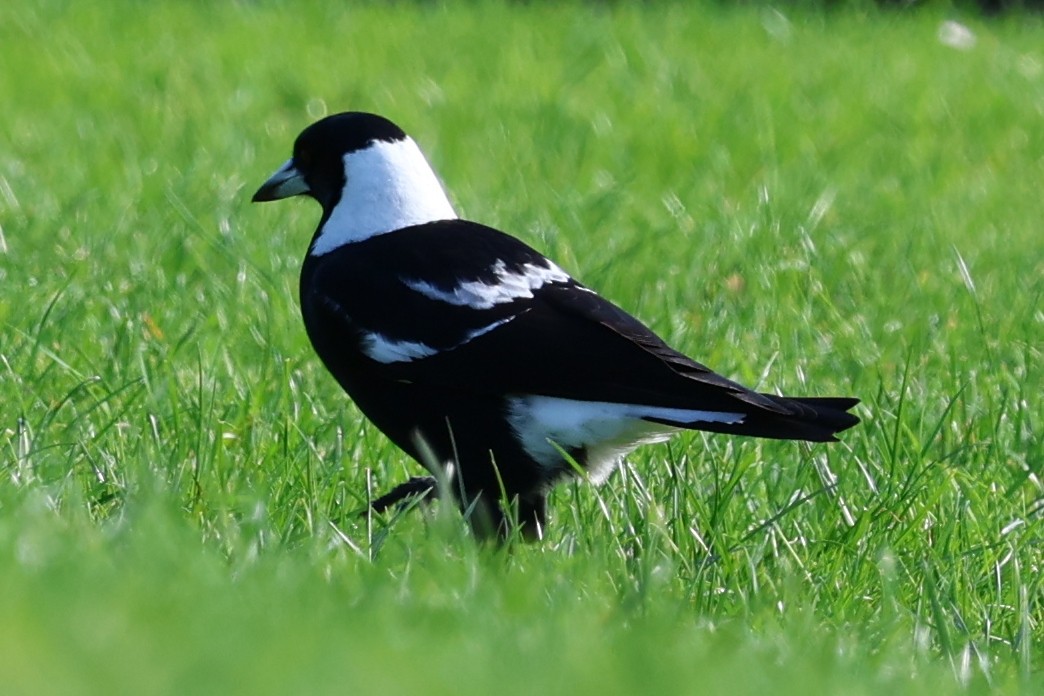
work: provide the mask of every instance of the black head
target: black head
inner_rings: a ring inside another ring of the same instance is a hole
[[[295,195],[309,194],[325,208],[333,205],[345,185],[344,156],[366,148],[376,141],[394,142],[405,139],[406,135],[397,125],[378,115],[362,112],[345,112],[326,117],[307,127],[295,140],[292,158],[260,187],[251,200],[255,202],[276,200]]]

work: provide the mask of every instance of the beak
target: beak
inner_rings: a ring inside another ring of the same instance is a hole
[[[266,181],[262,185],[252,197],[252,202],[260,202],[277,200],[310,192],[308,186],[299,170],[294,165],[293,159],[290,159]]]

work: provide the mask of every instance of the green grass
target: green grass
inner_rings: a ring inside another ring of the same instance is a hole
[[[1038,693],[1044,685],[1044,473],[1041,355],[1044,332],[1044,128],[1044,23],[1038,16],[985,21],[952,10],[770,9],[752,5],[399,5],[346,9],[346,3],[79,3],[15,0],[0,7],[0,556],[0,678],[5,693],[372,692],[492,693]],[[860,395],[863,424],[830,448],[693,435],[641,451],[603,487],[564,485],[554,493],[548,540],[502,553],[473,543],[452,510],[367,522],[352,516],[368,497],[419,471],[362,419],[311,354],[296,308],[297,269],[319,210],[303,202],[256,209],[246,203],[255,187],[287,157],[295,133],[321,114],[344,109],[376,110],[398,121],[422,144],[463,212],[515,233],[648,322],[673,344],[732,377],[767,390],[814,395]],[[939,43],[944,19],[961,19],[978,38],[966,52]]]

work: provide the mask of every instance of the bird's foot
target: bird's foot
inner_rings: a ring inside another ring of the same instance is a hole
[[[373,500],[370,504],[370,508],[375,512],[380,513],[398,504],[405,504],[414,499],[424,502],[429,502],[438,496],[437,482],[435,478],[430,476],[412,477],[404,483],[400,484],[387,493]]]

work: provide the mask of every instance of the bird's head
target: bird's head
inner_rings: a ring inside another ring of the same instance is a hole
[[[306,195],[318,201],[323,209],[323,217],[313,243],[312,254],[322,254],[349,243],[414,225],[457,217],[439,181],[414,141],[394,123],[378,115],[359,112],[347,112],[326,117],[307,127],[295,140],[292,157],[260,186],[251,200],[255,202],[277,200],[298,195]]]

